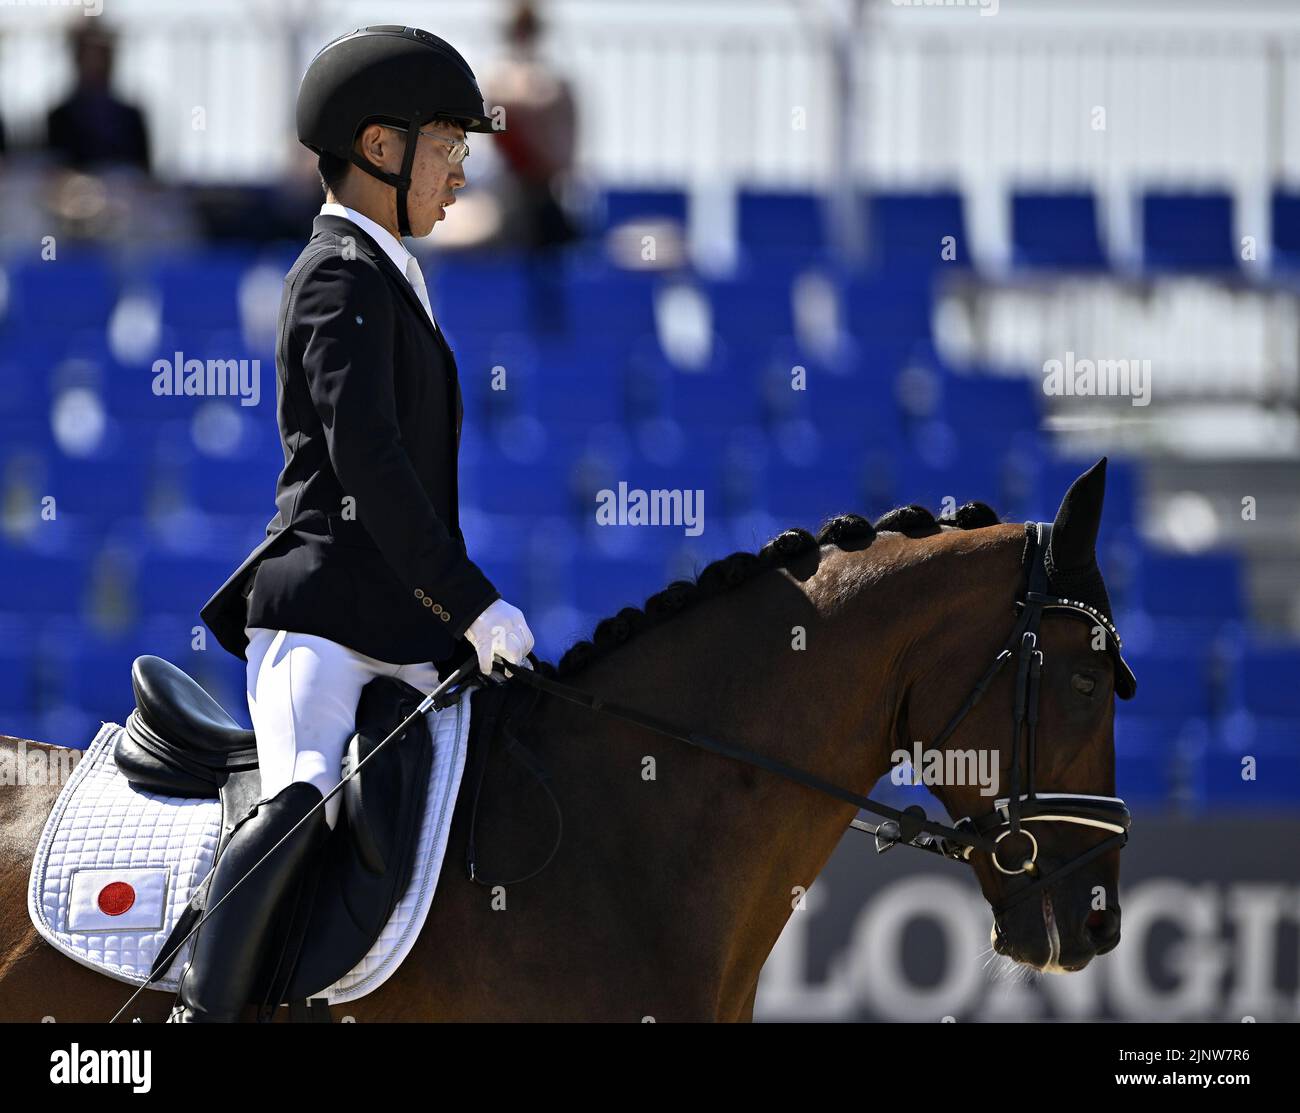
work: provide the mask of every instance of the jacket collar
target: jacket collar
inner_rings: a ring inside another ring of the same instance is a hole
[[[398,270],[405,274],[408,263],[412,256],[400,239],[367,215],[336,202],[332,203],[324,203],[320,211],[321,215],[335,215],[349,220],[368,235],[373,242],[382,249]]]
[[[450,357],[450,349],[440,330],[435,328],[428,314],[403,271],[396,266],[386,251],[382,249],[365,229],[346,217],[326,213],[315,216],[313,226],[313,238],[323,233],[333,237],[352,237],[358,249],[374,262],[393,279],[403,295],[415,310],[424,325]]]

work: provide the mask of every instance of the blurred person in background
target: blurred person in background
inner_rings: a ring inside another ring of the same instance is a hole
[[[579,234],[556,196],[558,187],[573,168],[577,125],[575,102],[569,84],[537,51],[544,28],[532,2],[521,0],[506,25],[507,55],[489,74],[485,82],[490,102],[503,107],[508,127],[497,142],[504,166],[502,189],[504,241],[534,252],[572,242]]]
[[[310,240],[284,281],[277,347],[277,416],[284,460],[268,535],[202,609],[202,616],[223,647],[246,661],[247,692],[262,776],[261,799],[236,828],[216,867],[206,907],[225,901],[200,928],[171,1021],[237,1021],[257,984],[259,961],[275,922],[339,818],[340,796],[321,802],[338,784],[362,689],[375,676],[396,677],[427,692],[468,640],[484,675],[491,674],[494,655],[524,665],[534,640],[522,613],[507,602],[467,554],[458,514],[457,461],[462,408],[455,362],[432,312],[421,268],[400,237],[429,235],[465,183],[466,131],[495,132],[471,68],[450,44],[419,29],[385,26],[361,29],[330,42],[310,63],[297,96],[297,138],[315,153],[326,198]],[[293,839],[276,844],[301,821]]]
[[[47,147],[57,160],[75,169],[85,169],[108,164],[134,165],[147,174],[151,169],[147,128],[141,109],[118,98],[111,89],[115,42],[109,32],[96,26],[78,26],[69,36],[76,72],[76,85],[68,97],[49,112],[47,119]]]

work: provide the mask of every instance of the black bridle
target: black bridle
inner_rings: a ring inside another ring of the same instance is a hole
[[[976,850],[987,853],[999,872],[1011,876],[1026,874],[1034,880],[994,908],[995,918],[1107,852],[1126,844],[1132,816],[1122,798],[1036,791],[1036,739],[1043,654],[1038,642],[1042,616],[1049,611],[1078,618],[1102,629],[1117,672],[1131,686],[1136,683],[1121,653],[1122,643],[1113,622],[1094,605],[1050,595],[1047,562],[1052,527],[1044,523],[1026,524],[1029,575],[1025,595],[1017,604],[1018,620],[1002,649],[930,748],[939,749],[981,699],[1004,666],[1014,659],[1017,668],[1013,709],[1009,796],[995,800],[992,811],[977,818],[964,817],[950,826],[931,821],[916,804],[901,812],[775,759],[692,732],[685,732],[653,716],[605,700],[527,669],[502,663],[512,679],[577,704],[706,751],[721,755],[782,776],[883,818],[879,825],[855,819],[850,827],[874,835],[880,853],[902,843],[960,861],[969,861]],[[1109,837],[1047,874],[1038,865],[1038,842],[1024,824],[1054,822],[1086,826],[1109,832]],[[999,846],[1008,838],[1025,841],[1029,852],[1006,864],[999,858]],[[1022,737],[1026,770],[1021,792]]]
[[[945,835],[913,833],[893,819],[874,826],[855,819],[852,826],[876,835],[878,849],[884,850],[899,842],[929,850],[957,860],[969,861],[974,849],[985,851],[998,871],[1009,876],[1026,874],[1034,879],[993,909],[998,916],[1107,852],[1126,845],[1132,814],[1120,797],[1036,791],[1037,731],[1041,673],[1044,661],[1038,638],[1043,615],[1049,611],[1074,617],[1102,629],[1118,678],[1122,676],[1135,688],[1132,672],[1122,656],[1122,642],[1112,621],[1097,608],[1086,603],[1051,595],[1046,563],[1053,526],[1041,522],[1026,525],[1029,573],[1026,594],[1018,604],[1019,617],[1006,642],[964,703],[930,746],[938,750],[953,734],[1004,667],[1013,659],[1017,661],[1013,708],[1009,796],[995,800],[992,811],[980,817],[959,819]],[[1024,823],[1053,822],[1086,826],[1109,832],[1110,836],[1046,875],[1037,865],[1038,841]],[[1029,854],[1006,866],[998,853],[1004,838],[1022,839],[1027,845]],[[1021,744],[1024,738],[1025,790],[1021,792]],[[978,842],[952,836],[973,834]]]

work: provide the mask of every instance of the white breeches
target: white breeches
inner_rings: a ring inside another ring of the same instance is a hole
[[[247,658],[247,698],[256,738],[262,782],[261,799],[268,799],[294,782],[311,782],[325,795],[339,783],[344,750],[355,731],[356,710],[363,687],[375,676],[395,676],[425,693],[439,684],[438,672],[431,662],[401,665],[380,661],[319,636],[249,627]],[[336,825],[343,794],[338,794],[326,803],[326,819],[331,829]]]

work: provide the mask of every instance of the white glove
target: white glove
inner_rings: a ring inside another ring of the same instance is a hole
[[[480,670],[485,678],[491,674],[494,653],[512,664],[528,665],[525,657],[533,648],[534,638],[520,610],[499,598],[492,602],[464,633],[477,653]]]

